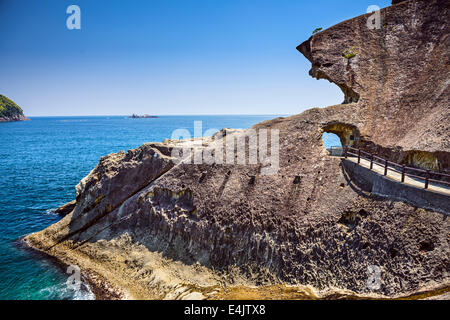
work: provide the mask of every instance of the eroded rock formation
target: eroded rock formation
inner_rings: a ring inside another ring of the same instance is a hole
[[[345,294],[371,296],[400,296],[424,291],[449,290],[449,221],[446,214],[423,210],[400,201],[378,198],[361,188],[344,169],[339,158],[329,156],[321,140],[323,131],[339,133],[342,141],[375,148],[394,156],[393,151],[404,152],[419,150],[435,157],[443,167],[449,151],[448,92],[448,1],[407,1],[382,10],[383,26],[382,30],[370,30],[365,26],[367,15],[344,22],[317,34],[299,47],[313,65],[312,75],[330,80],[345,90],[347,103],[322,109],[312,109],[288,118],[279,118],[257,124],[252,129],[279,130],[280,156],[278,173],[271,175],[262,174],[264,164],[199,164],[173,163],[172,152],[174,147],[192,142],[169,141],[146,144],[134,150],[106,156],[76,188],[77,196],[74,210],[57,223],[25,238],[30,245],[66,263],[79,265],[83,273],[104,297],[157,298],[169,299],[202,297],[211,298],[246,297],[235,293],[240,287],[253,297],[265,297],[264,293],[276,298],[337,296]],[[247,134],[247,131],[234,130],[205,140],[195,149],[204,149]],[[376,266],[381,272],[380,288],[367,286],[369,266]],[[358,47],[358,54],[349,60],[342,57],[342,51],[350,47]],[[271,290],[273,285],[280,285],[282,290]],[[258,286],[258,294],[249,286]],[[413,160],[422,165],[420,158]]]
[[[343,22],[315,35],[297,48],[313,63],[310,74],[318,79],[326,79],[338,85],[345,94],[345,103],[358,102],[357,112],[362,124],[357,128],[361,131],[362,144],[378,153],[382,152],[398,161],[407,163],[411,153],[428,153],[429,157],[440,163],[432,168],[450,168],[450,128],[449,83],[450,75],[449,50],[450,42],[448,20],[450,3],[445,0],[426,1],[416,0],[402,2],[382,10],[380,16],[380,28],[371,30],[366,26],[371,13]],[[356,56],[348,59],[342,56],[345,50],[352,50]],[[420,161],[413,161],[407,164],[421,165]],[[425,160],[424,167],[430,167]]]

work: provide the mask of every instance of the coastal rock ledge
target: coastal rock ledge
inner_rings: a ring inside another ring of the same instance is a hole
[[[426,298],[430,296],[449,295],[449,213],[428,210],[397,200],[374,196],[346,171],[339,157],[330,157],[321,140],[324,131],[337,133],[343,143],[366,148],[399,163],[442,171],[449,170],[449,71],[448,0],[418,1],[409,0],[381,10],[382,29],[369,30],[366,23],[370,14],[354,18],[318,33],[298,48],[312,63],[311,76],[336,83],[344,92],[345,104],[308,110],[298,115],[266,121],[255,125],[252,129],[279,130],[280,160],[278,174],[263,175],[261,165],[191,164],[175,163],[171,155],[174,147],[193,142],[168,140],[161,143],[147,143],[136,149],[108,155],[76,186],[76,201],[72,211],[54,225],[26,237],[25,241],[32,247],[58,259],[61,263],[78,265],[84,277],[92,284],[97,298],[164,299],[265,299],[389,297]],[[203,148],[248,134],[246,130],[230,130],[224,138],[219,135],[203,139]],[[379,270],[380,282],[378,286],[370,285],[370,271]],[[343,51],[356,47],[357,54],[349,59],[342,56]]]

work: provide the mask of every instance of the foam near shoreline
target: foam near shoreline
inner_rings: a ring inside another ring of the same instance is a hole
[[[40,290],[49,290],[49,299],[61,299],[84,300],[112,300],[124,297],[119,289],[117,292],[112,291],[110,286],[106,291],[104,282],[95,281],[96,277],[94,277],[88,272],[83,271],[81,274],[81,291],[76,291],[68,288],[65,282],[48,287]],[[29,252],[37,259],[45,259],[53,264],[58,269],[65,274],[70,264],[54,256],[50,255],[39,249],[33,246],[30,242],[26,240],[26,236],[19,238],[17,244],[20,248]],[[66,277],[70,277],[68,273]]]

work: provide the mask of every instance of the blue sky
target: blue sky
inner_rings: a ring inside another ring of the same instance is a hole
[[[297,0],[100,0],[0,0],[0,92],[17,102],[29,116],[57,115],[123,115],[133,113],[166,114],[295,114],[312,107],[322,107],[343,102],[343,96],[338,88],[324,80],[317,81],[307,75],[311,64],[294,48],[308,38],[316,27],[327,28],[339,22],[364,13],[369,5],[388,6],[391,0],[360,0],[346,1],[324,0],[309,1]],[[81,30],[67,30],[66,25],[66,7],[76,3],[81,9]]]

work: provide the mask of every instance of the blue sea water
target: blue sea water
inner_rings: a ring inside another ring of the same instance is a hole
[[[163,116],[159,118],[143,119],[130,119],[124,116],[103,117],[33,117],[30,121],[20,122],[0,123],[0,284],[0,299],[88,299],[94,297],[87,289],[79,294],[67,288],[65,284],[68,276],[60,267],[40,255],[20,246],[19,238],[30,233],[41,230],[61,219],[51,210],[76,198],[74,186],[98,163],[100,157],[110,153],[131,149],[150,141],[161,141],[170,137],[174,129],[187,129],[193,134],[194,121],[202,121],[203,130],[227,128],[247,128],[261,121],[274,118],[274,115],[248,115],[242,116],[229,115],[225,116]],[[324,143],[326,147],[341,144],[332,135],[324,135]]]
[[[324,146],[327,149],[331,147],[342,147],[342,145],[340,139],[337,135],[332,133],[324,132],[322,137]]]

